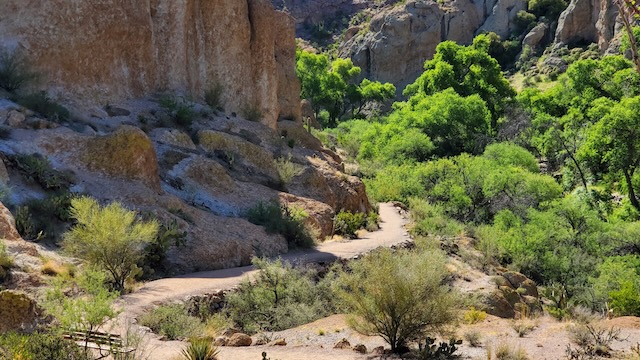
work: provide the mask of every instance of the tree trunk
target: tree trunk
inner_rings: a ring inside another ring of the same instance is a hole
[[[640,204],[637,199],[635,193],[632,182],[632,178],[631,175],[627,169],[623,170],[628,190],[628,195],[632,205],[638,210],[640,210]]]

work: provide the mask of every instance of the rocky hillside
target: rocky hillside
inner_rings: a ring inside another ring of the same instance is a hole
[[[528,0],[484,0],[480,1],[462,0],[447,1],[409,0],[405,2],[389,1],[327,0],[321,2],[300,0],[284,2],[298,24],[298,35],[312,41],[314,33],[307,30],[319,24],[328,24],[337,16],[343,17],[345,22],[353,25],[344,30],[338,40],[338,56],[351,58],[356,66],[361,67],[363,76],[372,80],[393,83],[400,90],[413,81],[422,73],[424,62],[432,57],[438,44],[445,40],[451,40],[464,44],[469,44],[478,33],[494,32],[504,40],[512,38],[533,48],[552,43],[565,45],[597,43],[603,52],[610,47],[614,38],[621,32],[620,25],[616,20],[618,12],[611,0],[572,0],[557,20],[539,17],[537,26],[532,26],[524,32],[518,28],[518,12],[529,10]],[[353,21],[360,17],[363,21]]]
[[[258,107],[264,115],[263,122],[274,129],[278,118],[299,119],[299,86],[294,70],[294,22],[286,13],[275,11],[269,0],[216,0],[203,2],[191,0],[177,2],[172,0],[125,2],[112,0],[96,2],[71,2],[62,0],[29,2],[18,0],[7,0],[0,3],[0,48],[24,51],[32,66],[42,74],[41,85],[54,95],[83,109],[166,90],[179,91],[198,100],[208,88],[219,86],[223,89],[222,97],[225,109],[236,112],[246,107]]]

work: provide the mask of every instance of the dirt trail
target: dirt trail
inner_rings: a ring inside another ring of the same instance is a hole
[[[182,275],[177,277],[162,279],[146,283],[143,287],[131,294],[124,296],[118,301],[123,310],[119,317],[119,324],[131,324],[134,319],[148,308],[177,299],[183,299],[190,295],[204,294],[220,289],[228,289],[239,284],[246,277],[256,272],[254,266],[245,266],[236,268],[208,271]],[[405,227],[408,221],[403,211],[388,203],[381,203],[379,211],[381,221],[380,230],[365,234],[358,239],[342,241],[331,241],[320,244],[314,249],[294,252],[283,255],[283,260],[306,263],[332,260],[338,258],[350,258],[367,252],[379,247],[387,247],[409,241],[410,238]],[[171,359],[178,355],[182,346],[182,342],[164,342],[154,339],[149,339],[147,346],[149,350],[150,359]],[[335,354],[325,357],[314,354],[316,359],[336,359]]]

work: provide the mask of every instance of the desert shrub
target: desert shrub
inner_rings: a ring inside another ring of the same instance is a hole
[[[118,312],[113,308],[114,302],[119,294],[108,290],[105,286],[106,274],[86,266],[83,272],[73,279],[55,278],[52,282],[52,286],[46,290],[44,299],[41,304],[48,315],[53,316],[61,329],[75,329],[79,331],[95,331],[116,316]]]
[[[254,333],[260,331],[276,331],[290,328],[313,321],[331,313],[333,306],[329,285],[327,280],[315,282],[314,278],[317,274],[301,269],[294,269],[290,263],[286,263],[279,260],[271,262],[254,258],[253,263],[260,270],[254,281],[244,280],[237,291],[227,296],[227,306],[230,317],[240,328],[249,333]]]
[[[517,29],[520,34],[531,29],[535,24],[536,20],[536,16],[533,14],[523,10],[519,10],[514,21],[514,22]]]
[[[474,324],[485,321],[487,315],[485,311],[479,310],[472,306],[469,310],[465,311],[464,315],[463,316],[463,321],[467,324]]]
[[[294,177],[300,175],[304,171],[304,167],[292,161],[292,157],[290,153],[288,156],[279,158],[275,160],[276,169],[280,177],[280,180],[283,186],[288,185]]]
[[[435,338],[431,338],[427,337],[424,344],[419,343],[419,349],[414,352],[416,360],[445,360],[460,359],[461,355],[455,353],[458,349],[458,345],[462,344],[462,340],[458,340],[452,339],[448,342],[441,342],[437,345]]]
[[[10,274],[10,270],[13,265],[13,260],[8,254],[6,250],[6,246],[4,244],[2,240],[0,240],[0,283],[4,282],[8,278]]]
[[[158,271],[166,271],[166,255],[171,246],[179,247],[185,245],[186,242],[187,232],[180,229],[178,223],[175,219],[170,222],[160,224],[158,231],[154,239],[145,245],[142,263],[143,276],[148,277],[154,275]]]
[[[598,277],[591,279],[596,296],[608,302],[611,309],[618,315],[627,315],[636,316],[640,315],[640,297],[637,295],[640,291],[640,256],[636,255],[627,255],[625,256],[615,256],[607,258],[603,263],[597,266]]]
[[[336,294],[344,303],[347,309],[353,316],[350,321],[353,328],[362,333],[381,336],[391,347],[392,351],[399,352],[406,347],[408,341],[424,338],[429,334],[440,330],[455,318],[455,297],[447,286],[442,285],[446,275],[445,256],[437,250],[409,252],[384,249],[373,253],[350,264],[350,271],[342,273],[335,283]]]
[[[204,330],[204,326],[199,318],[189,314],[185,306],[181,304],[173,304],[160,306],[142,315],[137,319],[140,325],[149,327],[155,333],[164,336],[170,340],[181,340],[198,336],[202,334]]]
[[[41,232],[37,231],[37,229],[31,213],[28,206],[19,206],[15,211],[14,215],[16,227],[16,229],[23,239],[28,240],[37,240],[41,239],[45,235]]]
[[[14,93],[38,79],[38,74],[34,72],[30,69],[29,63],[20,51],[15,51],[11,52],[6,49],[0,49],[0,88],[2,88],[9,92]]]
[[[214,83],[205,91],[204,98],[207,105],[214,109],[219,109],[223,108],[222,100],[223,86],[219,83]]]
[[[247,120],[256,122],[261,120],[263,118],[263,114],[259,106],[252,104],[246,104],[241,108],[240,112],[241,116],[245,118]]]
[[[59,335],[49,333],[38,332],[27,335],[23,334],[10,333],[0,334],[0,360],[16,360],[20,359],[37,360],[89,360],[93,358],[86,354],[82,349],[72,342],[65,340]]]
[[[570,338],[578,345],[578,349],[574,349],[569,346],[567,348],[567,355],[574,356],[579,356],[590,357],[594,356],[601,357],[610,357],[612,352],[611,345],[614,340],[623,340],[620,336],[621,332],[619,328],[611,327],[612,328],[599,327],[592,325],[577,325],[569,328]],[[575,357],[569,357],[573,359]]]
[[[56,102],[48,96],[46,92],[42,91],[18,97],[17,102],[21,105],[31,110],[40,114],[48,119],[56,122],[69,120],[70,116],[69,110],[65,107]]]
[[[306,213],[275,203],[266,203],[260,202],[248,210],[247,217],[250,222],[257,225],[264,226],[267,232],[272,233],[279,233],[285,238],[290,246],[303,248],[313,246],[314,242],[314,236],[312,230],[304,224],[304,220]]]
[[[524,320],[514,321],[511,325],[512,329],[517,333],[519,337],[523,337],[533,331],[536,327],[535,322],[534,324],[531,320],[525,319]]]
[[[482,345],[482,335],[480,331],[476,330],[470,330],[464,333],[464,339],[468,342],[470,346],[474,347],[478,347]]]
[[[189,340],[189,344],[186,348],[182,350],[182,356],[184,360],[216,360],[216,357],[219,352],[218,348],[212,344],[212,338],[208,338],[194,338]]]
[[[22,154],[12,158],[12,161],[21,172],[28,178],[36,182],[42,187],[47,190],[67,190],[71,182],[71,178],[66,173],[53,169],[51,163],[47,158],[37,154],[28,155]]]
[[[196,115],[196,114],[193,108],[193,104],[181,97],[173,96],[164,96],[159,101],[160,106],[167,110],[175,123],[186,128],[190,128]]]
[[[361,213],[353,213],[349,211],[341,211],[334,217],[334,232],[337,234],[349,237],[350,238],[356,238],[357,236],[356,231],[366,226],[366,221],[365,214]]]
[[[502,343],[497,346],[495,350],[495,356],[497,360],[528,360],[529,358],[524,349],[520,348],[514,348],[510,345],[506,343]]]
[[[139,270],[137,265],[144,256],[144,246],[149,243],[155,238],[158,231],[158,225],[156,221],[143,222],[136,219],[136,213],[125,208],[119,203],[115,202],[103,207],[99,205],[97,201],[88,197],[72,199],[72,216],[76,221],[76,225],[69,230],[64,236],[63,245],[64,250],[96,266],[109,275],[109,280],[114,288],[119,291],[124,290],[125,281],[136,274]]]
[[[412,232],[417,235],[427,236],[430,235],[437,235],[452,236],[461,234],[464,230],[464,225],[458,221],[447,216],[441,206],[434,205],[425,200],[417,198],[409,198],[409,206],[411,210],[411,214],[415,222]]]

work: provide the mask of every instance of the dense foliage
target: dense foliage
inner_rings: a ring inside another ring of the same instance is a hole
[[[529,87],[517,94],[509,86],[497,62],[490,55],[497,43],[490,35],[481,35],[469,47],[446,42],[439,45],[434,59],[427,62],[422,76],[404,90],[409,100],[394,104],[392,111],[384,117],[344,122],[328,131],[358,164],[370,194],[377,201],[399,200],[410,204],[416,221],[414,232],[423,235],[452,235],[465,234],[475,237],[487,263],[495,262],[515,268],[541,284],[560,289],[573,304],[581,304],[599,311],[608,307],[618,314],[640,315],[637,292],[640,287],[640,243],[638,238],[640,206],[637,194],[640,178],[637,169],[640,162],[640,76],[631,62],[620,56],[575,60],[557,80],[541,89]],[[542,1],[529,3],[532,12],[556,12],[564,6],[561,2]]]

